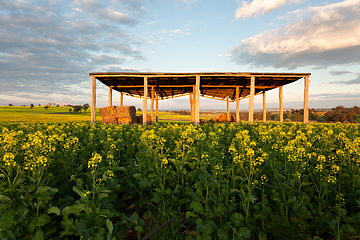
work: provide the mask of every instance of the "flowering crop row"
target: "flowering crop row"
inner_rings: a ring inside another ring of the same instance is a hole
[[[130,238],[132,233],[136,233],[139,239],[174,216],[179,217],[157,234],[165,239],[325,239],[331,238],[344,239],[360,235],[360,126],[353,124],[311,124],[305,125],[293,123],[280,125],[276,123],[232,124],[216,124],[197,126],[185,124],[160,124],[153,126],[108,125],[83,123],[0,123],[0,239],[117,239]]]

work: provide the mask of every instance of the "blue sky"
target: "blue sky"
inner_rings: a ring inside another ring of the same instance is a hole
[[[121,71],[158,72],[282,72],[311,73],[310,82],[310,108],[328,108],[344,105],[345,107],[360,106],[360,0],[315,0],[249,0],[245,1],[227,0],[113,0],[109,1],[97,0],[77,0],[71,1],[41,0],[35,1],[15,0],[13,1],[0,1],[0,105],[12,104],[16,105],[45,104],[49,102],[76,104],[90,103],[90,72]],[[284,108],[301,108],[303,104],[303,79],[284,87]],[[160,109],[190,109],[188,96],[174,99],[161,101],[159,105]],[[226,102],[200,98],[200,109],[226,109]],[[98,107],[107,106],[108,90],[98,82],[97,101]],[[278,90],[272,90],[267,93],[267,107],[272,108],[278,107]],[[126,105],[142,106],[142,99],[127,97],[123,100]],[[262,97],[255,98],[255,108],[261,109]],[[240,103],[241,109],[247,109],[249,103],[245,100]],[[114,93],[114,104],[118,105],[119,93]],[[235,103],[231,103],[231,108],[235,110]]]

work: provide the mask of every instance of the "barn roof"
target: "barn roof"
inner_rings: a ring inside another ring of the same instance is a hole
[[[90,73],[90,76],[94,76],[98,80],[104,84],[112,88],[113,90],[137,97],[144,97],[144,77],[148,78],[148,96],[152,96],[150,92],[153,86],[156,94],[163,99],[172,98],[186,95],[193,92],[193,88],[196,83],[196,76],[200,76],[200,92],[201,96],[225,101],[228,96],[233,102],[235,99],[236,87],[239,87],[240,93],[240,99],[244,99],[250,95],[250,83],[251,77],[255,77],[255,95],[296,81],[302,78],[310,76],[310,73],[270,73],[226,72],[210,72],[188,73],[159,73],[149,72],[145,73],[117,72],[106,72],[104,73]]]

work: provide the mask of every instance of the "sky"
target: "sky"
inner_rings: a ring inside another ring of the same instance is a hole
[[[77,0],[70,1],[46,0],[0,0],[0,105],[22,105],[55,103],[77,105],[91,102],[91,81],[89,73],[94,72],[278,72],[311,73],[310,79],[309,108],[331,108],[341,105],[347,107],[360,106],[360,0],[245,0]],[[284,87],[284,108],[303,108],[304,80],[300,80]],[[189,96],[159,101],[159,109],[190,109]],[[108,102],[108,88],[97,81],[97,107],[105,107]],[[200,109],[226,109],[226,102],[200,98]],[[278,89],[266,92],[267,108],[279,108]],[[124,104],[142,108],[142,99],[125,96]],[[262,96],[255,96],[255,109],[262,109]],[[115,92],[113,96],[113,105],[119,105],[119,93]],[[248,109],[248,101],[244,100],[240,102],[240,109]],[[230,108],[235,110],[235,103],[231,103]]]

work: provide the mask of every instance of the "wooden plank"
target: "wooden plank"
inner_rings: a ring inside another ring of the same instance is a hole
[[[233,85],[203,85],[201,86],[203,89],[208,88],[226,88],[233,89],[239,86],[242,88],[249,89],[250,87],[251,86]],[[182,88],[191,87],[194,85],[148,85],[149,88],[153,86],[155,87],[164,88]],[[117,88],[124,88],[122,89],[129,88],[135,88],[133,89],[139,88],[143,88],[143,85],[118,85]],[[255,86],[255,89],[261,89],[276,88],[280,86],[278,85],[274,84],[276,85],[271,85]]]
[[[154,122],[154,88],[152,85],[151,90],[151,110],[150,108],[151,114],[151,124],[155,123]]]
[[[230,92],[233,90],[231,89],[229,89],[226,93],[224,97],[222,98],[224,99],[228,97]]]
[[[90,76],[94,76],[97,78],[123,77],[134,77],[139,78],[143,77],[160,78],[187,78],[199,76],[210,77],[218,77],[220,74],[222,78],[226,76],[231,77],[245,77],[249,78],[254,77],[295,77],[301,78],[305,77],[309,77],[310,73],[254,73],[232,72],[228,72],[206,73],[137,73],[139,74],[133,73],[129,74],[128,72],[123,72],[121,73],[90,73]]]
[[[252,76],[250,82],[250,86],[251,86],[250,90],[249,107],[249,112],[248,121],[250,125],[253,121],[254,111],[254,103],[255,87],[255,76]]]
[[[148,87],[147,83],[148,85],[148,80],[146,76],[144,78],[144,88],[143,105],[143,125],[147,125],[147,103]]]
[[[91,76],[91,123],[94,124],[96,123],[96,81],[95,76]]]
[[[112,91],[113,87],[111,85],[109,88],[109,106],[110,106],[114,105],[112,103]]]
[[[199,111],[200,97],[200,77],[198,74],[196,77],[195,94],[195,123],[196,125],[200,123]]]
[[[263,121],[265,124],[267,119],[266,118],[266,96],[264,91],[263,93]]]
[[[309,92],[309,85],[310,81],[308,76],[304,78],[304,116],[303,123],[306,124],[309,122],[309,96],[308,98]]]
[[[239,123],[240,123],[240,118],[239,105],[240,101],[239,103],[239,87],[236,87],[236,97],[235,95],[236,103],[236,122]]]
[[[283,124],[283,86],[280,86],[279,89],[279,100],[280,114],[280,118],[279,120],[280,124]]]
[[[120,106],[123,106],[123,92],[121,92],[120,95]]]

